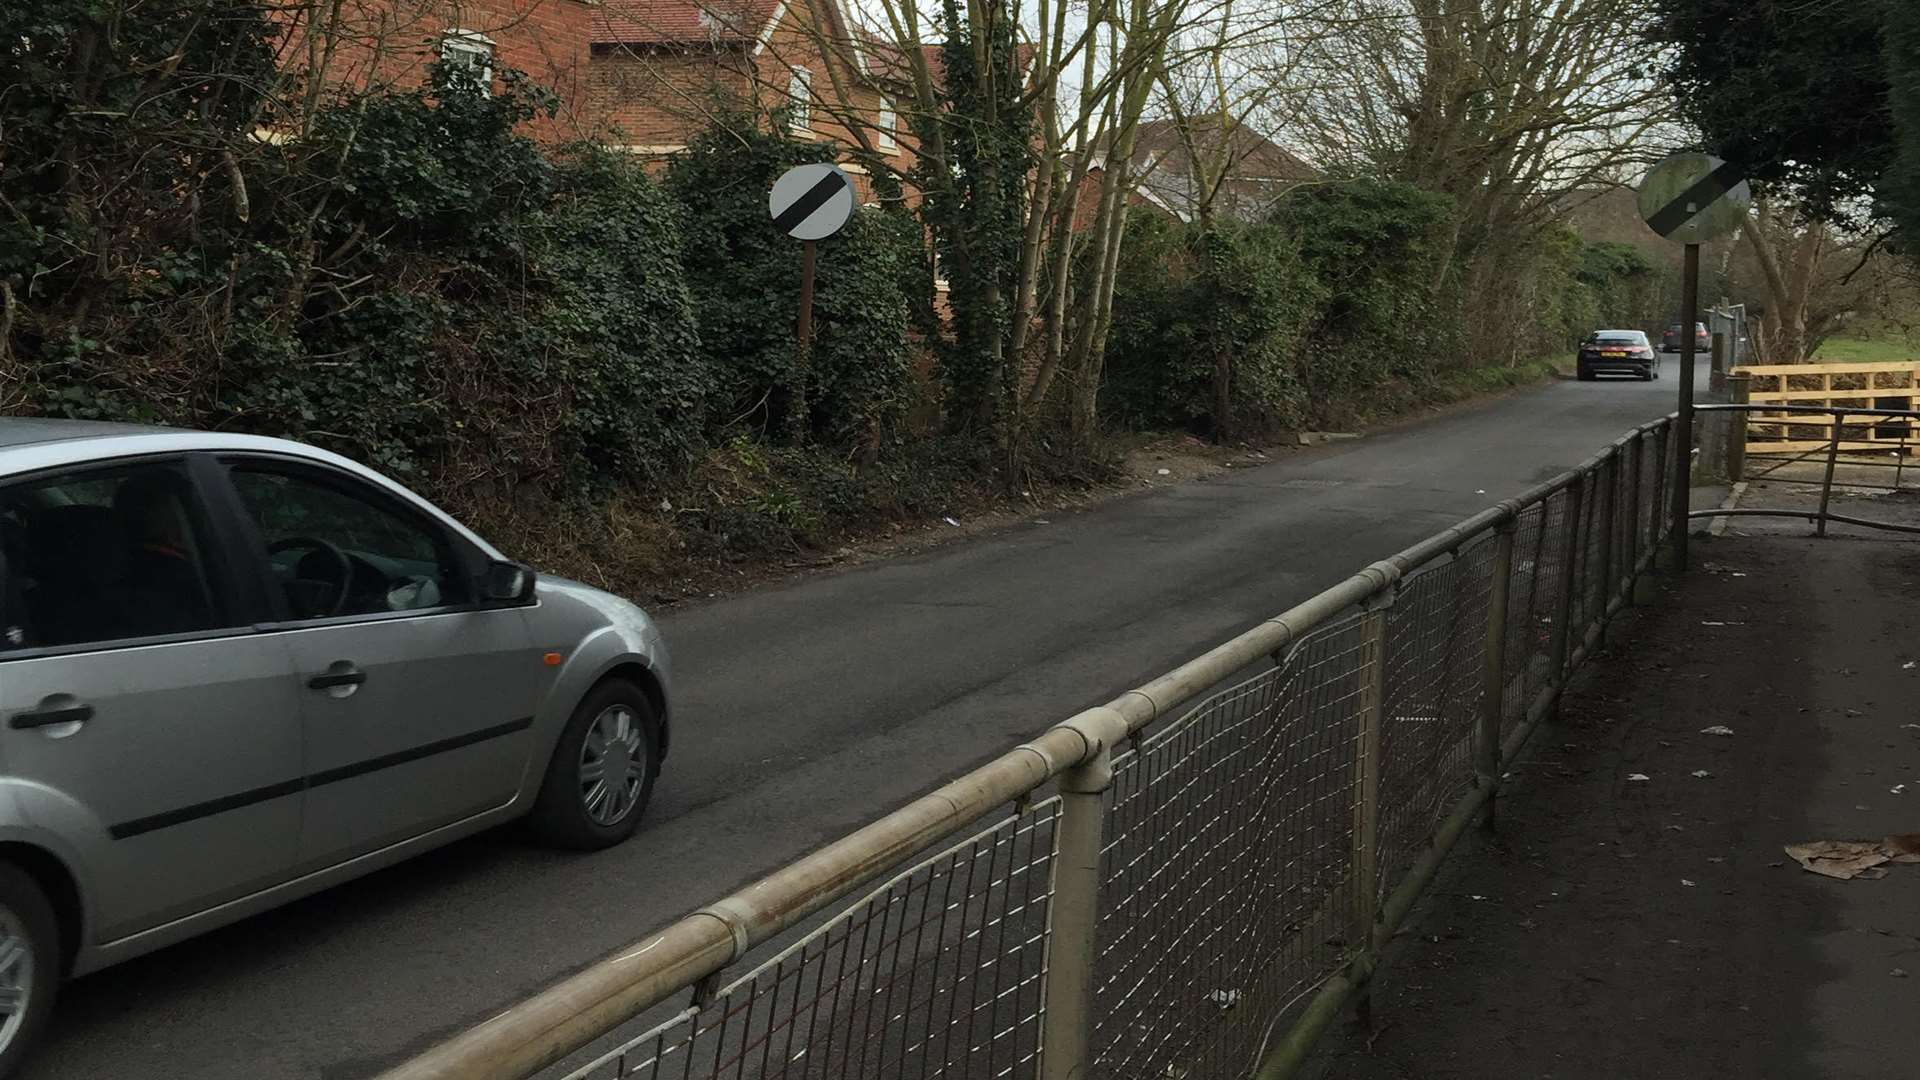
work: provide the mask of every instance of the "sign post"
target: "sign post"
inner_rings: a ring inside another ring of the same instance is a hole
[[[1684,243],[1684,273],[1680,336],[1682,344],[1677,420],[1674,430],[1675,460],[1672,484],[1672,526],[1675,569],[1685,571],[1688,561],[1688,520],[1693,439],[1700,244],[1738,229],[1751,203],[1751,190],[1740,167],[1705,154],[1687,153],[1673,155],[1652,169],[1638,187],[1638,205],[1644,220],[1660,236]]]
[[[775,228],[802,242],[802,259],[798,317],[796,324],[797,359],[788,422],[797,437],[804,436],[807,426],[805,390],[812,348],[812,316],[817,264],[817,242],[838,232],[850,219],[854,205],[854,188],[850,177],[837,166],[825,163],[796,166],[778,177],[769,194],[769,211]]]

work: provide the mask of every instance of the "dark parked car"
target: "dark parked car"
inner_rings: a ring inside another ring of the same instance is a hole
[[[1658,379],[1661,361],[1644,332],[1629,330],[1602,330],[1596,332],[1580,345],[1577,357],[1577,374],[1580,381],[1593,381],[1601,373],[1634,375],[1644,380]]]
[[[1663,333],[1662,352],[1678,353],[1683,350],[1682,328],[1680,324],[1674,324]],[[1711,337],[1704,323],[1695,323],[1695,349],[1697,353],[1705,354],[1711,351]]]

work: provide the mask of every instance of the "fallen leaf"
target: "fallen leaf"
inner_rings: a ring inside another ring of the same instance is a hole
[[[1855,878],[1877,879],[1886,876],[1885,865],[1889,863],[1920,863],[1920,834],[1901,834],[1887,837],[1882,842],[1858,841],[1821,841],[1785,846],[1785,852],[1809,871],[1841,880],[1851,880]]]
[[[1701,734],[1724,737],[1731,737],[1735,732],[1730,728],[1724,725],[1714,725],[1701,729]]]

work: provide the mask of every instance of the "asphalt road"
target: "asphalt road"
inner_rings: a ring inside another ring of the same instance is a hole
[[[71,984],[29,1078],[192,1077],[208,1080],[368,1076],[814,846],[838,836],[1078,709],[1103,701],[1472,512],[1581,461],[1624,430],[1673,408],[1675,363],[1662,381],[1562,382],[1350,443],[1285,455],[1275,464],[1118,500],[917,557],[897,559],[727,600],[664,619],[679,678],[674,746],[647,820],[631,843],[590,857],[543,852],[502,830]]]

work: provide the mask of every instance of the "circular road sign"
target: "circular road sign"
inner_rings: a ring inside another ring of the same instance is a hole
[[[833,164],[807,164],[790,169],[775,182],[769,197],[769,210],[776,228],[799,240],[814,241],[829,237],[841,229],[849,219],[854,207],[854,191],[851,177]]]
[[[1668,158],[1649,171],[1638,188],[1638,204],[1641,215],[1652,230],[1670,240],[1687,244],[1698,244],[1731,233],[1739,227],[1751,204],[1751,190],[1741,168],[1710,155],[1698,153],[1681,153]]]

